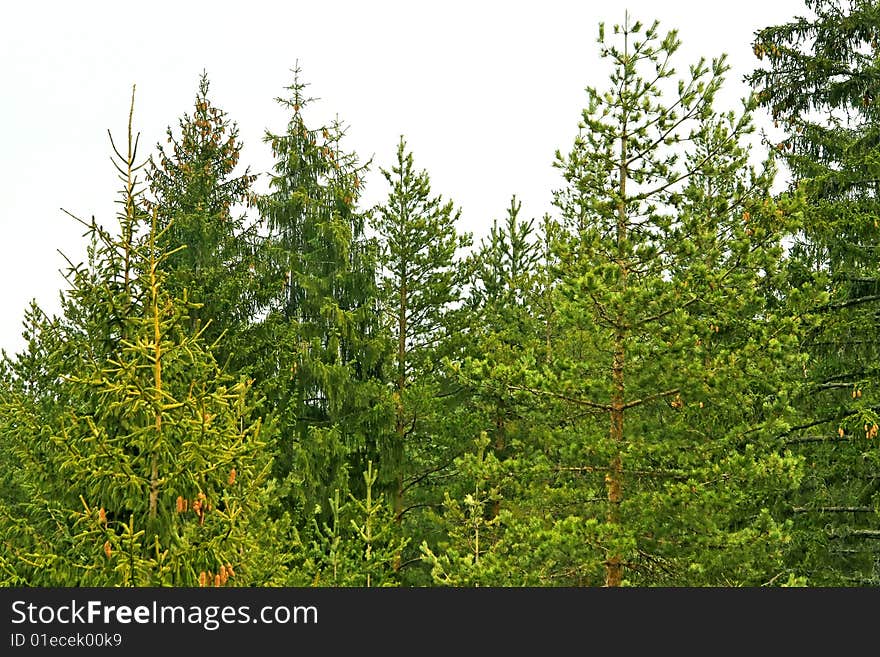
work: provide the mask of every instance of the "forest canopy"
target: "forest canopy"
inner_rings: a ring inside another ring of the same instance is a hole
[[[349,149],[342,122],[313,123],[304,72],[295,66],[278,99],[287,123],[265,128],[264,145],[275,161],[263,190],[245,162],[237,122],[214,102],[207,72],[199,77],[193,101],[149,154],[139,150],[134,89],[126,136],[112,135],[108,146],[120,178],[114,227],[72,216],[85,228],[86,260],[66,267],[59,311],[49,315],[34,301],[23,315],[24,348],[0,361],[0,586],[543,586],[877,586],[880,582],[880,329],[880,285],[876,265],[880,220],[878,195],[880,6],[871,0],[805,0],[805,16],[754,33],[750,96],[733,112],[716,102],[732,73],[724,54],[686,62],[676,29],[634,19],[598,28],[598,51],[609,72],[586,88],[580,120],[554,155],[558,177],[551,213],[526,218],[515,194],[480,241],[460,228],[460,208],[450,190],[437,190],[402,134],[389,163],[377,165]],[[757,160],[753,138],[758,117],[769,117],[782,139],[765,137]],[[363,200],[369,171],[379,171],[384,199],[369,207]]]

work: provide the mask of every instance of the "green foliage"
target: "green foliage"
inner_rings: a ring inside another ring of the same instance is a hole
[[[188,332],[188,300],[170,297],[163,287],[164,265],[171,252],[161,250],[156,220],[142,227],[130,130],[128,155],[119,165],[124,183],[118,238],[93,223],[88,225],[91,242],[88,265],[70,267],[61,317],[49,319],[34,307],[29,316],[27,352],[5,365],[9,374],[2,399],[0,433],[23,468],[8,475],[11,493],[0,502],[0,530],[9,553],[3,564],[29,585],[130,586],[247,584],[253,582],[251,567],[261,559],[260,537],[269,465],[260,421],[249,422],[253,398],[247,381],[233,381],[222,372],[200,334]]]
[[[474,441],[475,451],[456,459],[456,468],[462,476],[473,482],[473,490],[465,494],[462,499],[454,499],[446,492],[440,521],[444,526],[446,538],[438,546],[443,549],[438,556],[426,541],[421,542],[422,557],[431,567],[432,578],[436,584],[450,586],[494,585],[503,575],[505,564],[499,554],[498,537],[501,518],[495,511],[501,499],[498,483],[501,477],[501,464],[492,453],[486,451],[490,441],[486,432],[482,432],[479,438]]]
[[[872,585],[878,580],[878,428],[877,241],[878,100],[876,66],[880,8],[866,0],[806,0],[812,16],[756,32],[754,51],[763,65],[749,77],[756,90],[739,113],[716,108],[728,69],[724,56],[677,71],[678,34],[630,20],[599,33],[599,52],[609,71],[604,85],[590,87],[572,147],[555,155],[563,186],[554,192],[554,214],[525,220],[517,195],[474,249],[454,203],[436,194],[401,136],[392,167],[379,169],[389,187],[385,201],[366,211],[360,207],[368,164],[343,147],[345,132],[339,120],[313,128],[305,116],[311,105],[298,67],[281,103],[289,117],[284,132],[264,135],[275,159],[266,193],[251,191],[257,177],[240,165],[239,129],[211,102],[203,73],[191,114],[184,114],[151,161],[138,165],[131,113],[125,154],[111,141],[122,186],[115,231],[86,221],[87,262],[68,265],[60,312],[50,317],[34,302],[24,314],[25,348],[0,362],[0,586],[759,586]],[[751,112],[763,105],[785,135],[760,168],[750,164]],[[771,193],[780,159],[793,175],[788,192]]]
[[[446,429],[444,418],[451,411],[448,380],[439,364],[455,329],[454,306],[460,298],[467,272],[458,256],[459,251],[470,245],[471,235],[457,234],[455,225],[460,215],[451,202],[432,195],[429,174],[425,171],[416,171],[411,155],[402,136],[397,147],[396,162],[390,170],[380,169],[390,188],[386,201],[373,209],[372,224],[380,244],[380,289],[384,328],[395,344],[391,396],[394,412],[394,430],[380,452],[386,480],[383,484],[392,496],[395,515],[406,536],[415,537],[411,542],[416,547],[428,530],[419,513],[441,502],[440,494],[433,482],[444,474],[452,463],[458,444]],[[418,564],[418,554],[401,554],[400,564]]]
[[[398,390],[404,388],[411,379],[430,371],[432,360],[436,366],[436,343],[448,330],[446,315],[451,305],[460,298],[460,289],[466,281],[466,272],[456,260],[457,253],[471,244],[471,234],[457,235],[455,225],[461,216],[450,201],[444,203],[441,196],[431,196],[430,180],[427,171],[415,171],[412,153],[407,152],[405,140],[401,138],[397,148],[396,163],[390,170],[380,169],[391,189],[385,203],[376,207],[372,225],[379,236],[382,247],[381,261],[383,298],[392,333],[398,347],[395,360]]]
[[[577,475],[589,501],[569,511],[595,523],[588,540],[603,557],[605,584],[756,584],[771,579],[782,566],[786,522],[774,502],[799,481],[798,459],[782,452],[773,436],[791,420],[792,375],[803,363],[798,342],[800,323],[794,314],[767,312],[766,299],[785,286],[780,237],[797,225],[799,207],[796,201],[766,202],[773,171],[752,172],[741,139],[750,129],[748,104],[743,114],[718,113],[712,106],[727,69],[724,57],[690,66],[688,76],[674,83],[672,61],[680,44],[674,30],[661,37],[656,23],[646,28],[638,22],[615,27],[615,44],[600,39],[600,52],[612,65],[607,91],[587,88],[588,104],[572,151],[558,160],[567,184],[557,196],[563,227],[555,244],[559,282],[560,357],[534,380],[538,389],[582,410],[582,420],[573,422],[580,440],[573,443],[571,429],[551,429],[560,444],[557,465],[563,487],[578,490]],[[596,582],[595,558],[578,575]]]
[[[365,169],[353,154],[342,151],[343,129],[338,123],[313,129],[307,127],[303,114],[309,100],[297,69],[287,98],[277,99],[291,114],[285,134],[265,134],[276,160],[270,192],[255,199],[268,234],[263,250],[266,258],[257,268],[266,273],[274,291],[263,319],[251,330],[242,356],[279,427],[275,476],[283,485],[283,499],[293,518],[305,521],[316,504],[324,510],[323,520],[329,519],[326,503],[337,489],[347,494],[349,470],[361,471],[369,460],[374,460],[389,423],[389,410],[383,402],[382,372],[389,343],[377,328],[376,245],[364,235],[365,218],[356,206]]]
[[[523,304],[522,294],[529,289],[530,278],[534,275],[542,255],[532,236],[534,235],[534,220],[523,221],[519,219],[521,204],[514,195],[511,200],[504,226],[499,226],[498,221],[494,220],[487,239],[483,240],[474,260],[477,271],[477,285],[473,294],[475,302],[506,301],[508,305]]]
[[[521,205],[513,196],[504,223],[494,221],[490,232],[471,256],[468,269],[476,275],[461,311],[462,330],[447,362],[458,390],[456,397],[457,409],[447,428],[458,436],[459,451],[449,480],[443,488],[443,504],[435,521],[440,530],[422,544],[422,555],[432,568],[433,582],[451,585],[509,585],[534,584],[536,580],[518,568],[514,554],[524,548],[523,535],[515,536],[525,520],[522,507],[524,488],[532,462],[522,451],[543,430],[544,408],[532,398],[515,393],[523,370],[546,358],[546,337],[552,329],[554,301],[545,272],[543,243],[535,234],[533,220],[520,220]]]
[[[791,237],[793,285],[813,284],[825,290],[828,298],[815,309],[819,319],[807,342],[811,359],[803,371],[810,384],[796,403],[803,416],[786,438],[794,451],[803,456],[809,468],[798,496],[792,500],[793,516],[798,532],[793,564],[815,585],[875,585],[880,581],[877,506],[880,499],[876,449],[878,391],[876,387],[880,341],[876,328],[880,286],[876,264],[880,235],[876,181],[880,156],[877,67],[880,9],[875,2],[813,0],[805,3],[812,15],[757,31],[753,50],[762,64],[749,76],[759,101],[771,114],[782,137],[775,145],[792,174],[791,186],[801,189],[808,203],[803,228]]]
[[[238,127],[227,118],[225,112],[213,106],[208,96],[209,86],[207,75],[202,73],[192,115],[186,114],[179,120],[179,136],[168,127],[167,134],[169,152],[159,143],[156,159],[151,159],[147,174],[153,199],[145,205],[156,210],[158,221],[160,247],[170,252],[162,268],[167,272],[165,286],[171,296],[186,297],[197,304],[187,312],[192,330],[200,330],[209,345],[225,333],[216,355],[222,362],[234,356],[239,335],[262,307],[255,269],[259,246],[254,224],[247,226],[244,217],[235,214],[236,207],[249,199],[251,186],[256,177],[247,170],[236,176],[242,145],[238,138]]]
[[[614,43],[600,39],[600,52],[612,67],[607,90],[590,88],[579,135],[569,155],[557,157],[567,185],[555,196],[561,221],[547,226],[549,254],[545,284],[555,310],[520,343],[519,358],[498,359],[497,350],[466,362],[460,371],[483,390],[493,390],[506,408],[520,408],[518,420],[529,428],[507,442],[507,465],[516,483],[505,491],[501,513],[507,575],[521,573],[519,583],[538,582],[544,585],[692,585],[755,584],[769,581],[782,569],[787,540],[786,519],[777,501],[800,480],[800,461],[781,450],[775,438],[791,421],[792,374],[803,365],[798,343],[801,323],[793,313],[767,311],[767,304],[785,284],[780,238],[799,219],[797,201],[766,202],[773,169],[754,173],[738,140],[749,130],[748,115],[718,114],[712,104],[727,69],[723,59],[691,66],[689,76],[675,84],[672,62],[679,43],[674,32],[661,37],[656,26],[628,24],[616,27]]]
[[[370,461],[363,475],[365,498],[357,498],[350,493],[346,502],[341,501],[338,488],[329,501],[330,520],[323,520],[321,509],[316,509],[312,522],[298,542],[302,561],[298,564],[293,585],[332,586],[355,586],[362,587],[399,585],[397,575],[399,556],[407,541],[398,537],[394,513],[383,497],[374,498],[378,472]]]

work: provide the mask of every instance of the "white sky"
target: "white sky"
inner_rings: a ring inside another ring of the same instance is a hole
[[[604,87],[608,71],[600,66],[596,44],[598,22],[622,23],[625,10],[647,24],[658,18],[662,32],[676,27],[683,42],[675,67],[682,72],[699,57],[727,54],[732,67],[722,102],[735,109],[748,91],[741,78],[757,64],[750,48],[754,30],[807,13],[802,0],[740,0],[733,2],[646,1],[613,2],[495,1],[394,2],[382,0],[247,1],[57,2],[5,2],[0,23],[0,347],[11,353],[22,348],[21,323],[25,307],[33,297],[50,313],[56,310],[64,263],[59,250],[78,263],[85,257],[81,226],[59,208],[113,227],[119,183],[109,158],[108,128],[120,146],[124,141],[132,84],[136,85],[134,128],[141,133],[139,156],[146,158],[183,113],[191,113],[200,72],[208,70],[212,101],[238,123],[244,145],[242,161],[259,174],[273,165],[263,130],[283,131],[288,119],[274,100],[292,80],[290,70],[298,60],[311,95],[320,99],[306,116],[313,123],[337,116],[349,128],[345,146],[374,163],[366,185],[365,205],[381,201],[387,192],[377,166],[390,167],[400,134],[406,137],[418,169],[428,169],[434,191],[463,209],[460,229],[473,232],[478,242],[494,218],[502,219],[512,193],[522,201],[524,218],[538,217],[551,210],[550,201],[561,180],[552,163],[555,149],[567,150],[573,141],[587,85]]]

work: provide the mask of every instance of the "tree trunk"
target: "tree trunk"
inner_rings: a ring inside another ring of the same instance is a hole
[[[156,214],[154,210],[150,238],[150,278],[152,301],[152,307],[154,335],[154,382],[157,407],[155,411],[155,427],[157,438],[161,436],[162,428],[161,393],[162,389],[161,350],[161,332],[158,302],[159,285],[156,273],[157,265],[155,257]],[[150,487],[149,500],[149,517],[151,521],[157,518],[159,486],[158,455],[154,452],[151,458]]]
[[[616,323],[613,344],[611,407],[610,416],[610,436],[614,449],[614,455],[611,460],[606,478],[606,486],[608,505],[606,520],[609,524],[619,525],[621,521],[619,511],[623,496],[622,485],[622,458],[625,394],[624,368],[625,364],[625,347],[627,327],[626,318],[622,309],[618,307],[615,319]],[[622,126],[619,167],[619,196],[617,204],[617,246],[618,290],[622,295],[627,288],[628,267],[625,241],[627,237],[626,192],[628,145],[627,120],[624,115]],[[605,585],[611,587],[620,586],[623,578],[623,569],[621,555],[613,548],[606,557],[605,570]]]
[[[403,400],[406,384],[406,359],[407,316],[408,290],[406,276],[401,279],[400,294],[400,301],[398,319],[398,349],[397,358],[398,362],[397,395],[395,414],[395,430],[397,443],[395,451],[396,483],[394,495],[394,507],[395,521],[400,524],[404,507],[404,445],[406,434],[406,423]]]

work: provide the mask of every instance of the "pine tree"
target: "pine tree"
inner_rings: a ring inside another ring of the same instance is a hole
[[[498,307],[523,305],[541,258],[540,245],[534,238],[535,234],[534,219],[523,221],[519,216],[522,205],[515,195],[511,198],[504,224],[500,226],[494,219],[487,238],[483,238],[480,248],[474,258],[474,264],[477,270],[476,279],[477,284],[472,293],[472,304],[489,305],[494,302]]]
[[[508,454],[508,445],[529,430],[528,410],[514,400],[507,387],[510,374],[518,369],[525,353],[545,357],[541,340],[547,312],[553,303],[544,295],[547,290],[541,271],[544,265],[542,247],[535,230],[534,219],[524,220],[520,218],[521,204],[514,195],[511,199],[503,225],[494,220],[487,236],[470,260],[475,275],[466,310],[472,318],[462,353],[477,357],[479,365],[475,370],[467,369],[462,381],[469,389],[472,407],[480,418],[477,422],[490,438],[495,458],[504,461]],[[492,515],[497,515],[501,500],[493,503]]]
[[[753,50],[761,63],[749,78],[763,107],[769,111],[782,137],[775,145],[791,172],[791,187],[801,189],[808,203],[803,229],[791,237],[793,286],[803,281],[823,286],[831,299],[817,308],[822,321],[808,339],[811,360],[804,372],[811,384],[798,404],[805,418],[788,435],[789,444],[807,459],[809,468],[799,495],[791,501],[799,536],[795,565],[816,585],[876,585],[880,580],[880,531],[876,511],[880,493],[877,452],[878,400],[877,378],[880,337],[874,325],[880,304],[880,283],[875,266],[880,242],[877,164],[880,153],[880,88],[877,77],[878,40],[880,36],[880,7],[873,1],[808,0],[805,4],[811,15],[756,32]]]
[[[410,512],[427,508],[442,501],[431,482],[451,465],[457,444],[450,440],[441,419],[449,409],[449,398],[441,360],[452,329],[450,325],[451,311],[460,298],[466,272],[456,254],[470,244],[470,234],[457,234],[455,225],[461,215],[451,202],[432,195],[429,174],[415,169],[412,155],[401,136],[393,167],[381,171],[390,188],[386,201],[374,209],[373,227],[378,236],[381,250],[380,261],[383,274],[380,284],[385,320],[396,347],[393,360],[393,379],[394,431],[382,456],[398,524],[406,523],[405,535],[417,534],[413,544],[417,545],[424,530]],[[419,558],[402,555],[403,563],[415,563]]]
[[[456,459],[456,469],[462,478],[470,482],[470,490],[457,500],[446,490],[440,520],[445,534],[439,554],[433,550],[427,540],[423,540],[420,547],[424,559],[430,567],[434,583],[445,586],[497,586],[505,581],[506,562],[499,541],[501,517],[498,513],[487,514],[488,509],[497,507],[502,498],[499,484],[503,479],[503,466],[489,449],[490,439],[485,431],[474,442],[475,449]]]
[[[470,246],[471,234],[458,235],[455,228],[461,214],[450,201],[444,202],[441,196],[432,196],[428,172],[414,170],[412,152],[407,152],[405,140],[401,137],[397,148],[396,163],[390,170],[380,169],[391,189],[385,203],[377,207],[373,224],[382,244],[383,287],[385,303],[394,320],[393,327],[396,343],[395,369],[397,389],[402,390],[413,374],[431,367],[430,358],[436,342],[444,334],[444,313],[459,299],[464,277],[460,263],[455,262],[458,251]]]
[[[587,88],[588,102],[573,149],[557,159],[566,184],[555,196],[560,222],[549,227],[552,297],[556,305],[546,350],[526,349],[518,367],[505,367],[501,382],[517,403],[532,405],[527,438],[516,443],[517,456],[509,464],[518,488],[505,494],[500,518],[504,530],[493,551],[505,555],[507,577],[538,584],[681,585],[755,584],[783,580],[786,524],[778,499],[798,483],[799,461],[782,450],[777,436],[789,426],[792,372],[801,368],[798,314],[774,311],[767,302],[785,287],[780,237],[797,219],[797,202],[767,199],[773,168],[753,173],[740,140],[749,129],[748,106],[743,116],[717,113],[712,104],[727,69],[724,58],[696,63],[676,85],[672,62],[680,43],[674,30],[661,37],[656,23],[647,28],[627,19],[609,43],[600,25],[600,54],[613,68],[606,89]],[[785,303],[799,305],[803,298],[793,294]]]
[[[529,551],[541,541],[540,533],[529,539],[523,519],[528,510],[542,503],[535,498],[545,499],[541,490],[529,490],[525,482],[534,478],[529,461],[534,442],[546,426],[545,406],[531,397],[512,391],[520,384],[523,370],[547,359],[547,340],[554,303],[546,274],[545,235],[537,236],[533,220],[520,219],[521,205],[513,195],[504,222],[494,220],[489,232],[469,259],[468,268],[474,278],[461,314],[463,323],[446,364],[450,367],[458,389],[447,430],[454,433],[460,451],[446,479],[442,509],[433,515],[437,529],[421,542],[422,557],[431,570],[432,582],[443,585],[537,585],[541,570],[521,561],[521,550]]]

